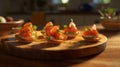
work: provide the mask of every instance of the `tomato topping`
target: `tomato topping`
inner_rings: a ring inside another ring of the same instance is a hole
[[[96,30],[92,30],[93,34],[97,36],[98,35],[98,31]]]
[[[71,32],[72,32],[76,33],[77,31],[77,29],[75,28],[71,28]]]
[[[86,36],[90,36],[88,35],[93,36],[97,36],[99,34],[93,31],[85,31],[83,34]]]
[[[27,22],[29,23],[25,23],[23,27],[22,27],[18,33],[20,33],[18,34],[24,37],[31,37],[33,32],[33,27],[32,29],[33,26],[31,22]]]
[[[50,31],[53,27],[53,23],[52,22],[48,22],[45,26],[44,29],[47,35],[47,36],[51,36],[51,32]]]
[[[56,25],[55,27],[54,25],[50,31],[51,35],[53,35],[59,30],[59,26]]]
[[[45,30],[45,31],[48,36],[52,35],[51,34],[50,29],[51,31],[52,27],[50,27]]]
[[[65,33],[70,32],[70,30],[67,26],[67,28],[64,28]]]
[[[54,34],[54,38],[60,40],[66,40],[67,39],[67,35],[66,35],[61,32],[57,32]]]
[[[78,31],[76,25],[72,22],[70,22],[69,27],[64,28],[65,33],[70,33],[68,32],[76,33]]]
[[[32,23],[30,22],[26,22],[28,23],[25,23],[23,27],[28,27],[32,28]]]
[[[45,26],[44,28],[45,30],[48,29],[48,28],[53,26],[53,23],[52,22],[48,22]]]
[[[54,35],[55,39],[59,39],[60,37],[60,33],[58,32],[57,31]]]
[[[83,35],[86,36],[98,36],[98,32],[96,28],[96,27],[95,23],[91,28],[92,29],[88,28],[86,29],[88,30],[84,31]]]

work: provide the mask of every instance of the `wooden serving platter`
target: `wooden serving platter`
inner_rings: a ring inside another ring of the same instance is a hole
[[[99,42],[95,43],[86,42],[81,36],[81,34],[77,35],[76,38],[70,39],[63,42],[59,44],[57,44],[51,43],[47,41],[44,39],[42,39],[37,42],[33,42],[28,44],[22,43],[15,39],[14,35],[15,37],[14,33],[13,35],[10,35],[2,38],[1,41],[2,50],[3,50],[9,54],[12,55],[24,58],[33,59],[49,60],[58,60],[71,59],[75,59],[83,57],[86,57],[92,55],[97,54],[101,52],[105,49],[107,40],[106,36],[105,36],[101,34],[99,34],[100,38],[101,38]]]

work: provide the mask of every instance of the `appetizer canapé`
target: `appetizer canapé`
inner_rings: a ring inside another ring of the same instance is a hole
[[[44,28],[45,32],[45,37],[48,41],[56,43],[60,43],[68,38],[67,37],[65,34],[63,34],[63,31],[59,29],[61,28],[57,25],[54,25],[54,27],[52,22],[48,22],[45,26]]]
[[[52,29],[53,25],[53,23],[52,22],[48,22],[43,29],[42,32],[44,35],[45,36],[49,35],[49,31]]]
[[[16,36],[16,40],[17,38],[20,42],[29,43],[35,40],[36,40],[37,36],[36,35],[36,27],[31,24],[33,23],[29,22],[27,23],[25,23],[23,27],[20,29],[18,33],[16,33],[15,38]]]
[[[69,38],[73,38],[76,37],[77,33],[78,35],[78,30],[75,24],[71,18],[71,21],[68,26],[66,25],[64,25],[64,32]]]
[[[96,28],[96,27],[95,23],[91,28],[86,27],[84,32],[83,32],[82,36],[86,41],[93,42],[98,42],[100,39],[99,34]]]

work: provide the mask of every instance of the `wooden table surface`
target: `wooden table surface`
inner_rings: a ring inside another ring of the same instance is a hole
[[[16,56],[12,56],[5,54],[1,49],[0,52],[0,67],[120,67],[120,31],[111,31],[103,29],[100,25],[99,30],[99,32],[107,36],[108,37],[108,41],[106,45],[107,45],[104,51],[101,53],[100,54],[88,57],[82,58],[71,60],[62,60],[56,61],[50,60],[52,61],[48,60],[50,61],[38,60],[31,60],[23,58],[15,57]]]

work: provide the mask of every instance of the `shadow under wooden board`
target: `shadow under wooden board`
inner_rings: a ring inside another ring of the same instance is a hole
[[[62,60],[71,59],[75,59],[83,57],[86,57],[91,55],[98,54],[104,50],[106,46],[107,38],[107,37],[101,34],[100,35],[101,38],[99,42],[95,43],[92,43],[84,41],[84,39],[80,36],[82,35],[77,35],[76,38],[68,40],[65,41],[59,44],[50,43],[44,39],[37,42],[33,42],[28,44],[21,43],[17,40],[15,39],[14,34],[12,35],[8,35],[10,36],[4,37],[2,38],[1,41],[2,50],[4,50],[4,52],[9,54],[15,56],[22,58],[30,59],[41,60]]]

